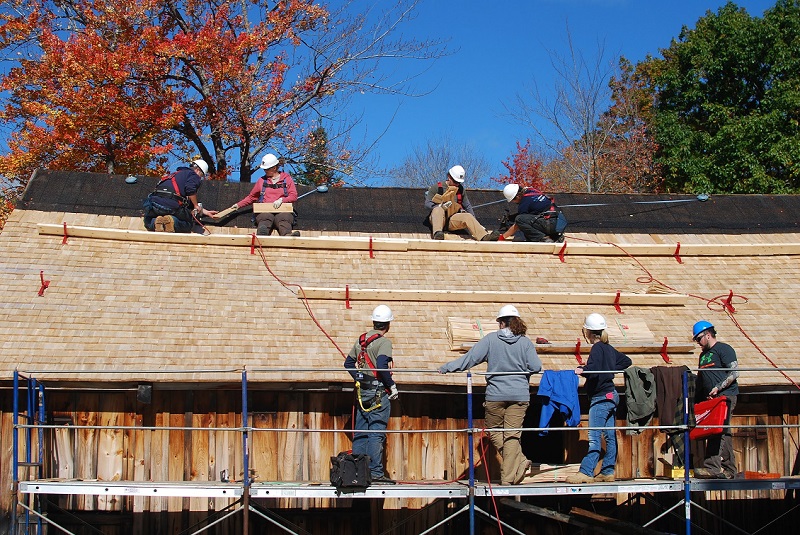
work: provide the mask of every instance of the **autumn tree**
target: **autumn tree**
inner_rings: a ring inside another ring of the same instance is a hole
[[[463,166],[466,172],[466,186],[471,189],[493,187],[489,174],[490,166],[484,157],[472,147],[466,144],[459,144],[446,134],[440,138],[430,139],[426,143],[413,146],[410,153],[404,158],[400,165],[388,171],[388,177],[393,185],[402,187],[419,188],[427,188],[439,181],[443,181],[446,177],[449,169],[456,164]]]
[[[7,154],[0,158],[0,172],[24,181],[34,167],[44,166],[104,172],[162,172],[169,161],[202,157],[218,177],[225,177],[235,168],[243,181],[249,181],[264,152],[271,149],[287,160],[302,162],[308,150],[308,131],[323,118],[336,125],[336,133],[329,132],[328,147],[334,168],[356,169],[363,155],[347,136],[351,117],[340,112],[349,95],[366,91],[408,94],[412,89],[377,68],[386,61],[434,58],[442,52],[438,44],[395,37],[412,15],[416,0],[400,0],[391,6],[346,2],[334,12],[311,0],[294,0],[290,2],[185,0],[58,0],[17,0],[0,15],[0,50],[14,65],[0,81],[6,96],[0,117],[16,126]]]
[[[576,48],[567,30],[567,55],[549,51],[551,65],[557,75],[552,97],[546,97],[535,84],[527,93],[518,95],[515,104],[507,108],[512,117],[533,130],[541,144],[548,149],[552,157],[561,159],[566,176],[561,178],[572,191],[572,181],[580,182],[585,192],[603,191],[605,178],[600,162],[611,133],[599,127],[602,114],[608,107],[610,92],[608,84],[612,72],[606,61],[604,47],[599,43],[595,58],[588,58]]]
[[[659,146],[658,161],[664,168],[666,186],[669,191],[721,193],[795,193],[800,191],[800,66],[800,56],[797,52],[800,39],[800,4],[793,0],[780,0],[760,18],[751,17],[744,9],[729,2],[715,13],[709,12],[698,21],[694,29],[684,28],[677,39],[662,51],[663,58],[648,60],[653,73],[653,87],[658,96],[655,111],[655,140]]]
[[[300,184],[315,186],[323,184],[330,185],[336,185],[341,181],[336,178],[334,159],[329,152],[328,136],[324,127],[320,126],[310,132],[307,144],[307,151],[304,158],[305,162],[303,170],[297,177],[297,182]]]
[[[532,152],[530,139],[527,139],[525,145],[516,142],[516,150],[509,159],[502,161],[502,165],[506,168],[508,174],[502,174],[497,177],[492,177],[493,181],[503,185],[514,183],[524,187],[534,188],[541,191],[545,188],[543,181],[541,172],[542,168],[542,160],[536,157]]]

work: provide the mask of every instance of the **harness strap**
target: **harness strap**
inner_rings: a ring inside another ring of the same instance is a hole
[[[285,179],[282,180],[282,182],[276,183],[274,184],[268,181],[268,180],[265,176],[262,180],[262,187],[260,196],[258,202],[263,203],[264,196],[267,188],[276,189],[282,187],[283,189],[283,197],[288,197],[288,186]]]

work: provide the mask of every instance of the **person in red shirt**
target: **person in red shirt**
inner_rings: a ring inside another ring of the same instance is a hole
[[[279,159],[271,153],[263,157],[259,168],[264,169],[265,175],[257,181],[249,194],[241,200],[233,205],[234,210],[251,205],[256,202],[261,203],[271,203],[276,210],[285,202],[292,203],[296,201],[298,197],[296,186],[292,178],[287,172],[279,171]],[[293,231],[294,217],[294,212],[267,212],[256,214],[255,221],[257,228],[257,235],[269,235],[273,230],[277,230],[280,236],[300,236],[299,231]]]

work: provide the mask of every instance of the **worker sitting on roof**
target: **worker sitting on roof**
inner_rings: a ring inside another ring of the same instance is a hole
[[[204,161],[199,159],[192,162],[191,167],[181,166],[173,173],[163,178],[157,185],[155,189],[143,202],[144,214],[144,225],[147,231],[189,233],[193,229],[195,218],[203,215],[212,216],[218,212],[204,209],[198,201],[197,193],[208,170],[208,164]]]
[[[294,211],[277,212],[283,203],[292,203],[296,201],[298,196],[295,184],[291,176],[286,172],[278,171],[279,161],[274,154],[265,154],[259,168],[264,169],[265,175],[257,181],[249,194],[231,207],[235,210],[257,203],[271,203],[276,212],[267,212],[255,214],[255,223],[257,227],[257,235],[269,235],[275,228],[280,236],[300,236],[299,231],[292,231],[295,218]]]
[[[426,194],[425,206],[431,210],[426,222],[430,224],[432,231],[432,239],[439,240],[444,240],[444,230],[453,231],[466,229],[475,240],[484,241],[498,241],[499,233],[495,231],[489,232],[477,221],[463,185],[465,178],[465,169],[458,164],[449,169],[446,184],[447,188],[443,187],[441,182],[431,187]]]
[[[551,198],[533,188],[522,188],[517,184],[509,184],[504,187],[503,194],[508,202],[518,204],[518,210],[513,225],[501,235],[500,240],[512,239],[517,231],[522,231],[526,241],[537,242],[563,242],[563,235],[567,222],[561,211]]]

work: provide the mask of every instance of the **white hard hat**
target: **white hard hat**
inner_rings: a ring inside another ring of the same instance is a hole
[[[207,163],[203,160],[201,159],[197,159],[199,160],[195,160],[191,163],[196,166],[202,171],[204,176],[207,175],[208,171],[209,168]]]
[[[605,318],[601,314],[597,313],[592,313],[586,317],[583,327],[590,331],[599,331],[604,330],[608,327]]]
[[[514,305],[508,305],[504,305],[500,310],[496,318],[496,319],[500,320],[498,319],[505,317],[521,317],[517,309]]]
[[[274,154],[268,153],[262,159],[260,166],[261,169],[268,169],[277,166],[279,162],[278,158]]]
[[[449,169],[449,175],[455,182],[459,183],[463,183],[465,179],[465,172],[464,168],[460,165],[455,165]]]
[[[509,184],[504,187],[503,192],[505,198],[509,203],[516,197],[521,187],[517,184]]]
[[[394,319],[393,314],[391,310],[388,306],[384,305],[378,305],[373,311],[371,319],[377,322],[389,322]]]

